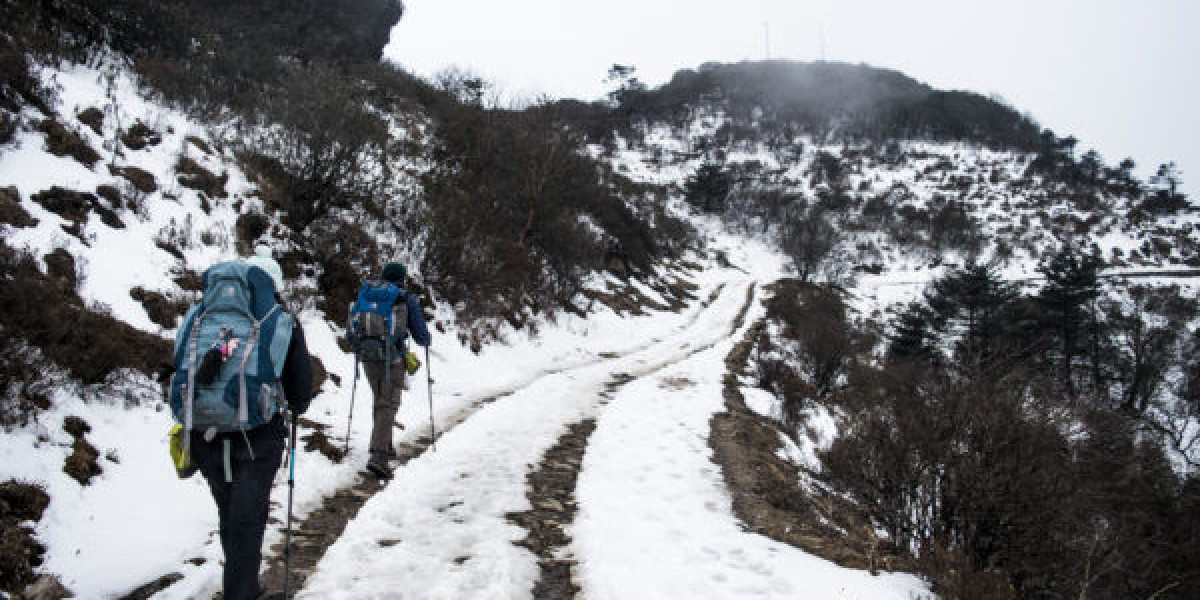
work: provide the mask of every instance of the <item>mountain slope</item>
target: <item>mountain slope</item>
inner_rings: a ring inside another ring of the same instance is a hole
[[[23,315],[6,315],[5,363],[50,369],[40,388],[6,369],[1,478],[37,482],[52,498],[33,532],[48,549],[40,569],[83,597],[124,597],[149,582],[161,598],[208,597],[219,587],[220,555],[203,482],[174,480],[165,455],[166,414],[150,374],[206,266],[263,242],[275,247],[289,278],[288,300],[304,325],[322,381],[298,449],[296,516],[304,522],[334,493],[357,489],[371,407],[364,391],[350,406],[355,367],[337,338],[348,294],[385,259],[413,264],[438,333],[425,380],[413,380],[397,429],[411,461],[348,525],[302,592],[311,597],[411,594],[420,597],[523,597],[545,588],[599,597],[849,594],[885,598],[932,591],[950,597],[1079,591],[1067,577],[1092,534],[1108,556],[1151,556],[1144,581],[1107,576],[1083,585],[1139,593],[1152,586],[1187,594],[1186,539],[1143,536],[1133,522],[1185,533],[1194,516],[1197,381],[1194,267],[1200,264],[1198,216],[1168,182],[1138,183],[1125,165],[1111,168],[1004,106],[972,94],[935,91],[896,72],[829,64],[706,65],[654,91],[627,82],[611,106],[557,105],[518,110],[485,109],[468,79],[442,89],[369,65],[370,47],[330,49],[329,64],[283,45],[260,80],[253,61],[219,74],[206,69],[244,55],[219,43],[242,23],[226,22],[200,42],[211,54],[148,60],[167,40],[125,40],[118,55],[102,39],[122,33],[93,2],[55,4],[90,8],[81,26],[85,62],[28,60],[6,35],[0,108],[0,213],[5,247],[29,251],[22,268],[4,272],[6,290],[32,277],[128,329],[97,324],[88,334],[121,342],[88,372],[18,338]],[[982,265],[1020,288],[1011,305],[1037,303],[1047,263],[1076,251],[1102,260],[1106,273],[1176,274],[1098,287],[1090,324],[1108,328],[1092,354],[1039,346],[1043,367],[1067,366],[1067,387],[1096,375],[1087,397],[1057,394],[1058,379],[1018,371],[1003,383],[1045,403],[988,422],[1005,394],[982,394],[960,359],[975,324],[935,292]],[[1075,501],[1161,489],[1163,493],[1137,505],[1071,503],[1051,521],[1027,498],[1020,511],[974,503],[965,514],[1014,518],[1025,534],[988,545],[954,527],[989,524],[934,509],[961,501],[935,492],[992,482],[937,453],[966,446],[987,465],[1005,458],[988,439],[940,438],[929,431],[971,431],[980,422],[1052,449],[1025,457],[1038,466],[1070,465]],[[908,575],[873,576],[814,558],[739,508],[746,494],[783,509],[820,502],[828,514],[864,514],[863,545],[884,562],[919,566],[930,585]],[[747,400],[743,418],[758,423],[769,489],[744,489],[705,448],[731,387]],[[930,370],[899,378],[889,362],[905,325],[930,336]],[[864,476],[860,470],[908,445],[919,445],[930,462],[893,462]],[[1041,524],[1053,522],[1070,539],[1022,554]],[[277,553],[287,488],[277,484],[267,545]],[[726,362],[736,342],[752,350],[738,378]],[[199,77],[175,88],[163,87],[180,66],[194,67]],[[955,516],[942,537],[912,531],[944,524],[927,515]],[[443,428],[437,453],[428,447],[430,418]],[[1135,398],[1127,415],[1107,405],[1122,395]],[[928,473],[952,473],[965,477],[929,485]],[[1122,525],[1099,533],[1087,528],[1098,521]],[[1133,381],[1155,362],[1168,367]],[[355,3],[391,11],[395,2]],[[801,282],[775,283],[788,270]]]

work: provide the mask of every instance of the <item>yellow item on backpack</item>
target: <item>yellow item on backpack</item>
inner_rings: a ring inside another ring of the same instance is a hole
[[[422,364],[415,352],[409,351],[404,356],[404,361],[406,372],[410,375],[415,374]]]
[[[169,432],[169,448],[172,461],[179,478],[183,479],[191,476],[196,472],[197,467],[190,454],[185,449],[184,439],[185,431],[183,425],[176,423],[171,428]]]

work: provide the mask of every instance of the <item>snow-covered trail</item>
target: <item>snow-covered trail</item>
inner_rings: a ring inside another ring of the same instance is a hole
[[[526,533],[507,519],[505,515],[530,508],[526,495],[526,475],[570,424],[598,415],[605,401],[605,385],[621,374],[640,377],[684,360],[730,337],[730,326],[746,304],[753,281],[747,276],[731,279],[691,324],[648,340],[629,353],[545,374],[482,408],[439,440],[437,452],[424,454],[401,469],[389,486],[367,503],[328,552],[299,598],[528,598],[538,574],[535,556],[512,544]]]
[[[585,454],[574,496],[580,510],[568,532],[574,540],[571,552],[583,598],[595,600],[706,598],[885,599],[905,600],[932,596],[922,580],[907,574],[871,575],[864,571],[844,568],[789,545],[746,531],[734,514],[731,497],[708,442],[712,417],[725,409],[722,396],[726,357],[742,332],[706,350],[620,388],[599,418]],[[762,315],[763,307],[756,302],[746,320],[747,327]]]

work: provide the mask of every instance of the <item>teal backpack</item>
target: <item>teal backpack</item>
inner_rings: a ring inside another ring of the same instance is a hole
[[[177,369],[171,380],[169,402],[174,416],[184,427],[185,433],[194,430],[222,432],[253,429],[269,422],[286,405],[280,379],[295,321],[275,300],[273,282],[264,270],[241,262],[231,261],[214,264],[203,275],[205,291],[202,300],[187,313],[175,342],[174,359]]]

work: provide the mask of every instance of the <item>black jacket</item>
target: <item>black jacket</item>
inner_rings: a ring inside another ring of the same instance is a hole
[[[312,368],[303,330],[300,323],[296,321],[281,376],[281,382],[288,405],[290,411],[296,415],[303,414],[309,407],[312,397]]]

